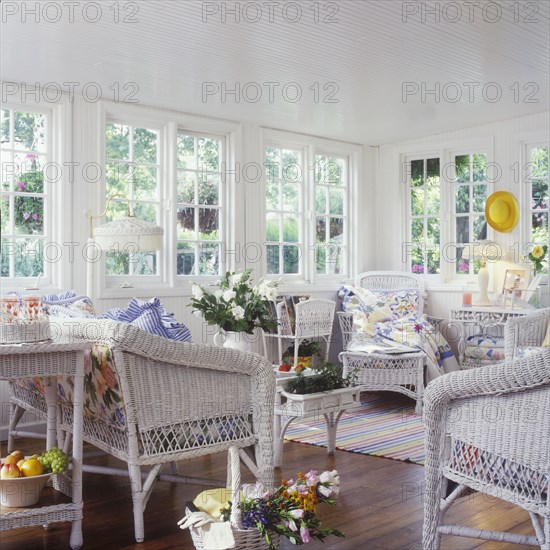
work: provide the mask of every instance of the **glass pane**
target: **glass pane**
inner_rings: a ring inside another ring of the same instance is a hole
[[[112,163],[108,162],[106,165],[106,195],[111,196],[115,194],[121,194],[125,196],[129,196],[129,165],[125,163]]]
[[[342,159],[334,157],[318,156],[316,158],[317,179],[319,183],[326,185],[342,185],[343,181],[345,161]]]
[[[186,203],[191,204],[195,203],[195,181],[197,176],[195,172],[178,171],[177,179],[178,183],[177,188],[177,201],[180,203]]]
[[[0,233],[5,234],[9,229],[9,197],[2,195],[0,198]]]
[[[423,255],[423,247],[418,244],[412,248],[411,255],[411,272],[419,274],[423,274],[425,270],[423,264],[424,260]]]
[[[455,194],[455,213],[469,213],[470,207],[469,190],[469,186],[460,186],[456,187]]]
[[[37,113],[14,111],[14,148],[38,152],[46,153],[46,115]]]
[[[328,157],[324,155],[316,155],[315,159],[314,173],[315,183],[327,184],[327,177],[325,174],[325,168],[328,162]]]
[[[344,220],[341,218],[330,218],[330,237],[331,241],[336,241],[340,242],[343,240],[344,224]]]
[[[9,154],[2,151],[0,164],[1,174],[2,190],[7,191],[12,191],[11,187],[16,172],[18,167],[12,159]]]
[[[157,273],[157,254],[154,252],[150,252],[146,253],[139,253],[131,254],[129,260],[132,265],[133,275],[147,276],[154,275]]]
[[[268,147],[265,151],[265,166],[266,178],[268,182],[272,182],[282,177],[280,159],[280,150],[278,149]]]
[[[195,148],[195,137],[179,134],[177,138],[177,162],[178,168],[196,169]]]
[[[412,240],[416,242],[424,240],[424,220],[421,218],[413,218],[411,226],[411,234]]]
[[[531,149],[531,162],[530,173],[531,177],[541,177],[548,176],[548,155],[549,147],[539,147]]]
[[[463,155],[459,156],[455,156],[455,161],[456,183],[466,183],[470,182],[470,164],[469,166],[470,159],[470,155]]]
[[[316,190],[316,213],[321,214],[326,214],[326,196],[327,192],[326,188],[322,187],[318,187]]]
[[[424,212],[424,191],[421,189],[411,189],[411,211],[412,215],[422,215]]]
[[[297,216],[291,215],[284,215],[283,218],[283,242],[299,242],[299,231],[298,220]]]
[[[427,218],[427,243],[429,247],[433,248],[437,245],[439,245],[440,239],[440,226],[438,218]]]
[[[177,240],[196,239],[195,226],[195,208],[189,207],[187,208],[178,208],[177,219],[178,226],[177,227]]]
[[[184,243],[178,242],[177,247],[177,275],[194,275],[195,273],[194,266],[195,268],[195,245]]]
[[[426,214],[430,216],[439,216],[441,198],[440,200],[440,191],[439,187],[428,187],[426,190]]]
[[[157,156],[158,134],[156,131],[150,130],[143,128],[135,128],[133,134],[134,142],[133,161],[139,163],[144,163],[157,164]]]
[[[456,274],[469,274],[469,261],[462,258],[463,253],[465,248],[458,247],[456,252],[457,256],[456,264]]]
[[[119,199],[115,199],[110,203],[109,208],[106,215],[106,221],[110,221],[118,219],[128,215],[128,204],[124,201],[120,201]]]
[[[329,196],[330,206],[329,213],[335,215],[344,215],[344,191],[341,189],[329,188]]]
[[[206,175],[202,174],[199,178],[199,204],[210,205],[219,205],[219,188],[220,176],[212,174]]]
[[[279,219],[280,221],[279,215],[274,213],[268,213],[266,223],[266,240],[272,242],[280,242],[280,237],[279,228],[280,224]]]
[[[0,136],[0,141],[2,144],[9,143],[10,137],[10,111],[6,109],[1,109]]]
[[[273,181],[266,181],[266,210],[278,210],[281,208],[280,201],[280,195],[279,193],[280,189],[280,185],[277,180]]]
[[[474,241],[483,240],[481,239],[486,239],[487,235],[487,224],[486,220],[484,216],[474,217],[473,224],[473,229],[474,233],[473,237]]]
[[[548,209],[548,181],[537,179],[532,181],[532,197],[531,208],[535,210],[540,209]]]
[[[10,257],[12,254],[12,250],[11,243],[5,239],[0,239],[0,277],[10,277]]]
[[[36,155],[30,154],[26,156],[32,157],[31,162],[27,161],[21,164],[16,165],[21,166],[22,170],[15,180],[15,184],[14,191],[18,192],[39,193],[44,193],[44,175],[43,171],[39,169],[39,164],[36,160]]]
[[[440,272],[440,262],[439,251],[433,250],[429,250],[427,254],[427,272],[430,274],[436,274]]]
[[[299,209],[299,185],[295,183],[283,183],[283,210],[297,212]]]
[[[472,174],[474,182],[485,181],[487,180],[487,159],[485,154],[474,154],[473,159]]]
[[[199,250],[199,275],[217,275],[219,272],[219,244],[201,243]]]
[[[294,274],[299,273],[300,269],[300,250],[298,246],[288,245],[284,245],[283,250],[284,274]]]
[[[456,217],[456,243],[466,243],[470,242],[469,233],[469,217]]]
[[[426,164],[427,168],[427,177],[426,181],[428,185],[435,186],[439,185],[440,173],[440,162],[438,157],[433,159],[428,159]]]
[[[324,217],[317,217],[316,228],[316,238],[317,242],[325,243],[326,239],[326,218]]]
[[[108,252],[106,255],[106,271],[108,275],[125,275],[129,274],[130,270],[129,266],[130,264],[129,257],[131,256],[127,253],[117,252]]]
[[[198,169],[202,171],[219,171],[220,142],[220,140],[202,137],[198,139]]]
[[[484,212],[485,205],[487,197],[487,185],[473,185],[473,212]]]
[[[411,186],[415,187],[424,185],[424,160],[415,160],[411,162]]]
[[[539,212],[532,214],[532,242],[538,244],[543,245],[548,244],[548,236],[549,238],[548,229],[548,212]]]
[[[157,223],[158,217],[158,206],[154,204],[141,203],[135,202],[133,205],[133,212],[136,217],[143,220],[153,223]]]
[[[326,274],[326,265],[327,247],[327,243],[321,242],[316,242],[316,272],[319,274]]]
[[[302,180],[303,172],[303,168],[300,161],[300,155],[298,151],[282,150],[282,160],[283,164],[282,169],[282,179],[287,182],[296,183],[300,182]]]
[[[33,197],[15,196],[14,199],[14,209],[15,233],[28,235],[35,234],[43,234],[44,213],[43,208],[43,198]]]
[[[280,267],[279,249],[279,245],[268,245],[266,248],[267,270],[268,274],[279,274],[280,272],[279,265]]]
[[[14,277],[35,277],[44,273],[43,256],[43,240],[30,238],[28,239],[18,239],[13,241],[14,247],[10,249],[14,257]]]
[[[106,128],[106,155],[107,159],[129,160],[129,154],[130,148],[129,144],[130,136],[130,128],[127,126],[111,123],[107,123]]]
[[[198,238],[208,238],[209,235],[211,238],[217,238],[217,234],[219,227],[219,210],[210,208],[199,208],[199,231],[201,234]],[[212,233],[216,232],[215,237]]]
[[[154,200],[158,199],[157,168],[155,167],[134,166],[133,170],[134,190],[134,199],[139,200]]]

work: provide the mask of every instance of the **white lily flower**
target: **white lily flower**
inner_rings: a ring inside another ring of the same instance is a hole
[[[235,298],[236,296],[236,292],[232,290],[225,290],[227,291],[223,292],[223,299],[228,302]]]
[[[244,318],[245,310],[240,306],[234,306],[231,310],[232,313],[236,320],[240,320]]]
[[[196,284],[192,284],[192,294],[194,299],[199,300],[203,298],[204,294],[204,293],[200,286]]]

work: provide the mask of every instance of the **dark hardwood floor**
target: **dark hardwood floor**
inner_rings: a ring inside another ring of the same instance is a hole
[[[312,542],[305,547],[311,550],[324,549],[372,550],[385,549],[421,550],[423,466],[340,451],[329,457],[325,449],[288,441],[284,449],[284,467],[276,472],[278,478],[295,476],[297,472],[314,468],[319,470],[336,468],[341,475],[342,491],[337,507],[321,506],[319,511],[325,525],[337,528],[347,533],[346,539],[330,538],[324,543]],[[158,482],[147,506],[145,521],[145,542],[136,544],[133,533],[133,517],[128,478],[84,473],[84,549],[119,550],[123,549],[156,550],[172,549],[185,550],[194,548],[188,532],[180,530],[176,524],[183,514],[185,503],[203,489],[199,486],[164,482]],[[527,513],[507,503],[478,494],[465,498],[451,509],[447,516],[450,521],[462,521],[465,525],[486,529],[495,528],[523,533],[533,533]],[[68,547],[70,524],[54,524],[47,531],[40,527],[0,532],[0,546],[2,550],[55,550]],[[225,454],[180,462],[180,473],[221,480],[225,478]],[[443,544],[445,550],[464,550],[474,548],[484,550],[533,548],[445,536]],[[93,447],[85,445],[86,463],[117,465],[117,460],[100,455]],[[26,453],[43,450],[44,441],[21,438],[16,446]],[[286,541],[281,548],[287,550],[295,547]],[[251,481],[250,473],[244,468],[244,477]],[[3,457],[7,449],[3,442],[1,449]]]

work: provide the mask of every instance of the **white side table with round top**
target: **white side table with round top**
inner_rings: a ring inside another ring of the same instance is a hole
[[[72,521],[70,540],[70,548],[77,549],[83,545],[82,528],[83,507],[82,496],[82,445],[84,354],[92,346],[86,342],[72,342],[60,340],[34,343],[0,345],[0,380],[12,380],[24,378],[45,377],[45,395],[48,411],[46,448],[54,447],[56,443],[57,384],[56,377],[60,375],[70,375],[74,377],[74,413],[72,459],[72,470],[69,483],[64,483],[64,477],[58,480],[59,490],[66,491],[61,488],[68,484],[66,494],[71,497],[72,502],[63,504],[54,504],[20,509],[0,508],[0,531],[67,521]]]

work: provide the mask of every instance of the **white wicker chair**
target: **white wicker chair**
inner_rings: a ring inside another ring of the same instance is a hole
[[[548,322],[548,309],[526,317],[508,320],[505,328],[506,348],[509,352],[505,362],[472,370],[450,373],[431,382],[425,391],[424,414],[426,429],[425,503],[424,510],[423,549],[439,550],[442,534],[521,544],[539,545],[544,550],[550,549],[550,349],[543,347],[524,358],[514,358],[513,353],[518,345],[541,345]],[[517,505],[528,511],[537,536],[522,535],[514,533],[475,529],[463,526],[443,524],[443,518],[452,503],[471,488]],[[450,490],[449,480],[458,485]]]
[[[272,366],[259,355],[223,348],[174,342],[145,332],[131,325],[108,320],[64,320],[59,320],[62,332],[76,339],[108,346],[113,354],[126,417],[126,429],[122,430],[96,418],[84,417],[83,439],[127,463],[132,492],[136,541],[144,540],[144,510],[151,491],[164,463],[211,454],[237,447],[242,460],[257,478],[268,484],[273,484],[273,427],[275,380]],[[14,410],[9,429],[14,430],[23,410],[30,409],[43,415],[43,405],[35,395],[14,383],[11,400]],[[62,429],[70,431],[72,424],[72,408],[60,401]],[[141,469],[144,465],[151,467],[143,484]],[[179,476],[162,474],[161,478],[177,481]],[[104,473],[114,473],[112,468]]]
[[[354,281],[355,286],[371,290],[392,290],[413,289],[418,291],[419,296],[418,309],[419,315],[423,314],[425,307],[425,287],[423,279],[416,275],[403,272],[381,271],[373,271],[371,272],[365,272],[357,275]],[[346,350],[353,333],[353,314],[349,312],[337,312],[342,338],[343,349]]]
[[[267,358],[267,345],[266,338],[276,338],[278,342],[279,361],[283,353],[282,344],[284,340],[294,341],[294,367],[298,364],[299,343],[307,339],[322,339],[325,343],[325,359],[328,359],[333,326],[336,303],[332,300],[312,298],[295,304],[295,325],[292,327],[285,309],[279,308],[277,312],[277,332],[263,332],[264,352]]]

